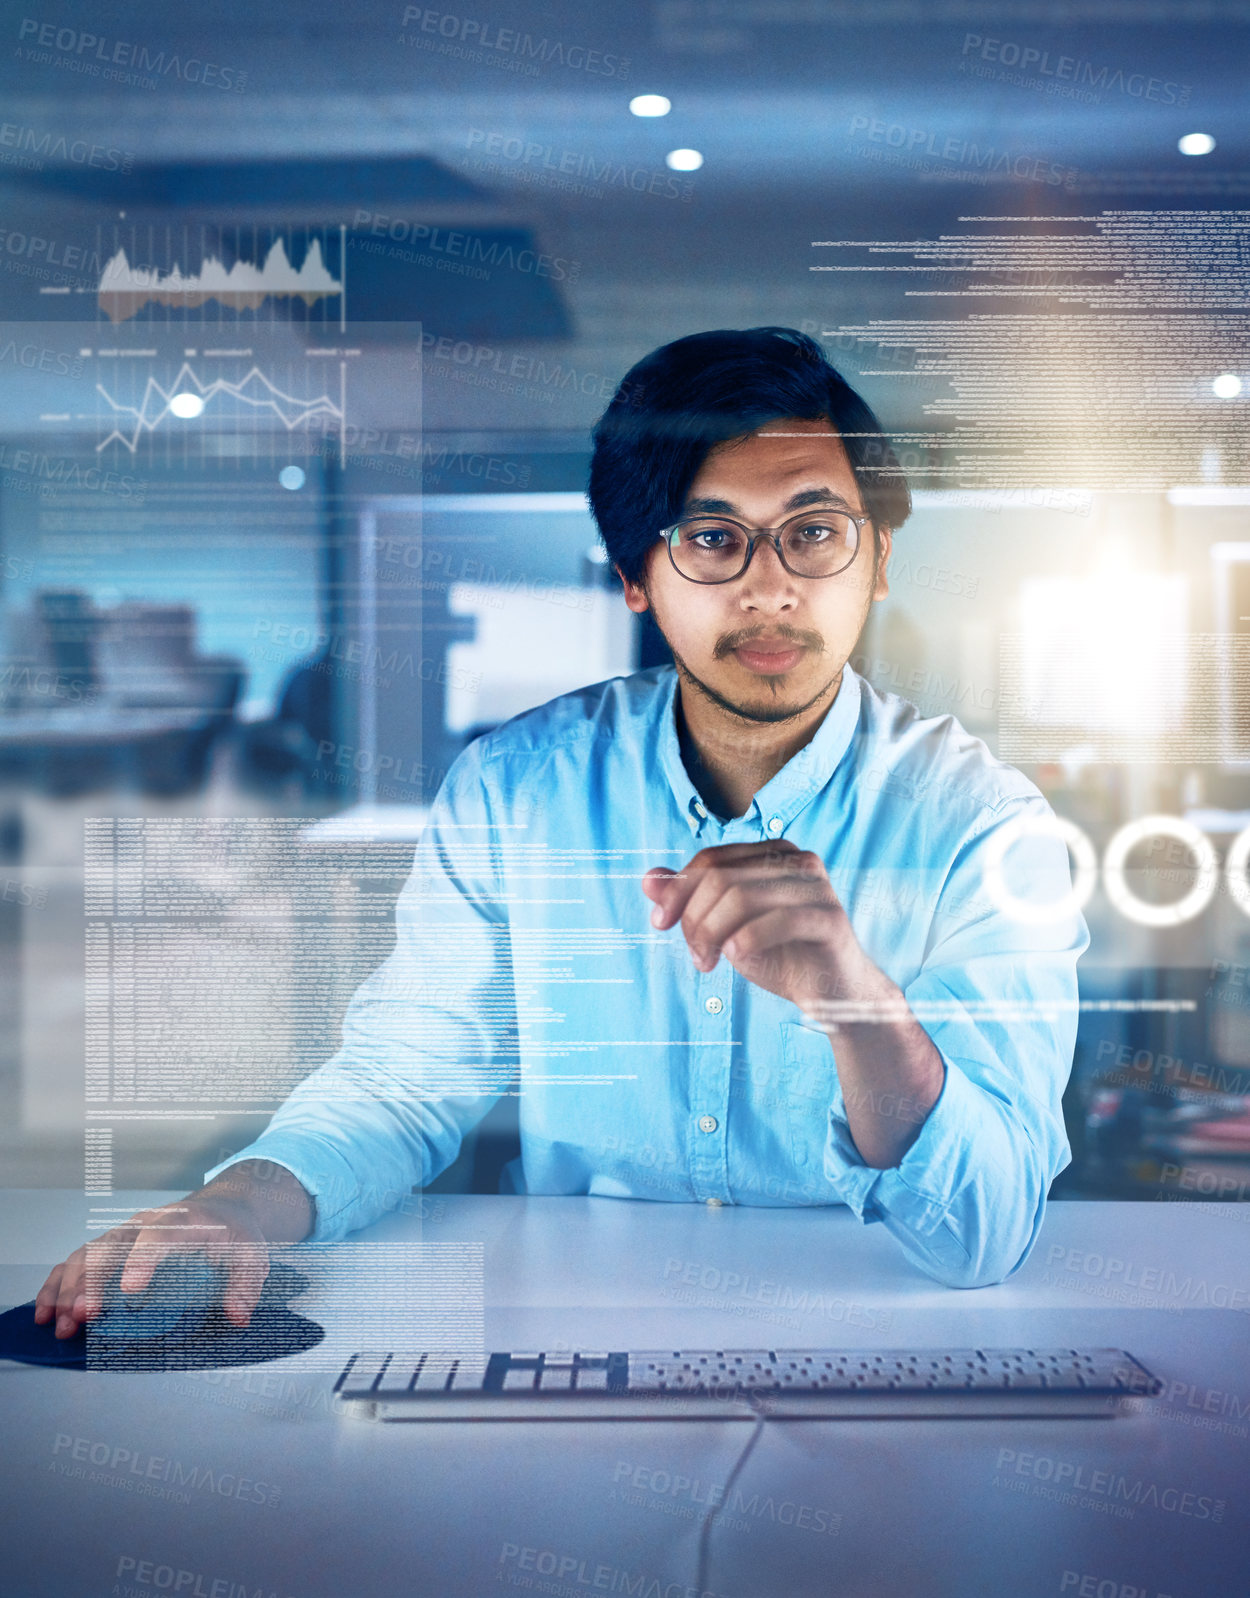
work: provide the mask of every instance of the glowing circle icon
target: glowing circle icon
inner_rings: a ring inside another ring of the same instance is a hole
[[[1237,906],[1245,915],[1250,916],[1250,881],[1247,876],[1247,865],[1250,860],[1250,827],[1246,827],[1234,840],[1229,849],[1225,864],[1226,882],[1230,894]]]
[[[1205,834],[1192,824],[1178,817],[1155,815],[1127,824],[1116,833],[1108,844],[1103,863],[1103,879],[1108,898],[1122,914],[1141,925],[1160,928],[1179,926],[1199,915],[1209,904],[1218,885],[1219,867],[1215,848]],[[1170,904],[1152,904],[1141,899],[1128,887],[1124,864],[1134,847],[1152,837],[1169,837],[1179,842],[1192,852],[1197,861],[1197,881],[1182,898]]]
[[[984,866],[984,886],[993,903],[1015,922],[1033,925],[1044,925],[1063,920],[1080,911],[1091,897],[1098,880],[1098,863],[1094,846],[1086,835],[1075,823],[1056,816],[1017,817],[993,833],[986,847]],[[1022,899],[1010,892],[1003,879],[1003,862],[1008,850],[1024,836],[1055,835],[1070,849],[1075,865],[1075,879],[1067,892],[1055,900],[1041,904]]]

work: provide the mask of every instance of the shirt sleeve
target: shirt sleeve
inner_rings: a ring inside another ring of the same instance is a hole
[[[267,1159],[289,1170],[316,1201],[313,1241],[332,1241],[370,1223],[454,1162],[464,1135],[519,1078],[516,1014],[508,928],[500,886],[498,808],[488,794],[478,747],[470,744],[453,765],[436,799],[396,907],[396,947],[386,961],[359,987],[346,1010],[339,1053],[295,1088],[257,1141],[206,1173],[205,1182],[241,1159]]]
[[[1040,1230],[1050,1183],[1071,1159],[1060,1103],[1072,1066],[1078,1014],[1076,963],[1090,941],[1085,921],[1071,905],[1071,877],[1065,845],[1054,832],[1023,834],[1007,850],[1002,876],[1006,893],[986,888],[987,853],[997,829],[1021,820],[1052,818],[1048,804],[1038,794],[1005,801],[958,854],[939,894],[922,969],[902,991],[943,1059],[946,1080],[916,1139],[896,1167],[880,1170],[866,1165],[855,1148],[840,1091],[830,1114],[824,1170],[861,1222],[882,1222],[921,1271],[951,1286],[974,1287],[1003,1281],[1025,1262]],[[1060,912],[1045,919],[1022,919],[1018,906],[1041,916],[1050,905]]]

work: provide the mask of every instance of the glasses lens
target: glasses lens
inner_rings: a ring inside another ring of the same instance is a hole
[[[714,517],[697,517],[679,522],[668,536],[673,563],[683,575],[697,582],[722,582],[736,577],[746,565],[751,535],[737,523]],[[779,535],[786,565],[796,574],[815,578],[832,576],[849,566],[858,550],[859,528],[849,515],[824,510],[807,512],[790,520],[781,529]]]
[[[822,511],[807,513],[787,523],[780,534],[785,561],[792,570],[804,576],[815,577],[831,576],[846,568],[854,558],[858,548],[859,528],[852,518],[844,514]]]
[[[677,524],[670,537],[670,547],[674,564],[681,573],[695,581],[714,582],[726,580],[736,575],[745,565],[749,541],[743,529],[735,524],[714,518],[695,518]]]

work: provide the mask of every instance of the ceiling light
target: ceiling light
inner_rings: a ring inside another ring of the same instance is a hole
[[[1238,397],[1242,391],[1242,380],[1234,373],[1223,373],[1216,377],[1211,384],[1212,391],[1215,396],[1222,399],[1230,399]]]
[[[295,465],[289,465],[282,468],[278,475],[279,484],[284,488],[291,491],[296,491],[303,487],[306,479],[303,469]]]
[[[1214,150],[1216,143],[1213,137],[1205,133],[1190,133],[1180,138],[1178,145],[1179,152],[1187,156],[1201,156],[1209,153]]]
[[[703,155],[696,150],[683,148],[670,151],[665,158],[666,164],[671,170],[684,172],[695,171],[701,168],[703,164]]]
[[[668,114],[671,109],[671,103],[666,97],[656,94],[645,94],[634,97],[629,103],[629,110],[637,117],[661,117]]]
[[[169,410],[176,416],[183,419],[193,419],[199,416],[204,409],[204,400],[197,394],[189,392],[181,392],[174,395],[169,401]]]

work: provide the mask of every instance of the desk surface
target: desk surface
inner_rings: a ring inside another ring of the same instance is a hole
[[[722,1422],[371,1424],[335,1413],[326,1348],[249,1369],[165,1376],[60,1373],[0,1363],[11,1437],[0,1468],[12,1598],[141,1598],[174,1588],[192,1598],[356,1598],[497,1593],[508,1588],[686,1598],[695,1581],[700,1522],[722,1494],[705,1590],[731,1598],[1017,1595],[1114,1592],[1206,1598],[1245,1593],[1250,1541],[1243,1500],[1250,1448],[1250,1205],[1052,1203],[1032,1258],[1010,1283],[969,1292],[945,1289],[914,1273],[882,1226],[860,1227],[845,1210],[749,1210],[608,1200],[425,1195],[350,1241],[374,1246],[381,1267],[402,1272],[427,1252],[482,1261],[481,1320],[487,1347],[1114,1345],[1127,1347],[1165,1380],[1165,1395],[1116,1420],[768,1422],[739,1477],[726,1486],[750,1427]],[[49,1264],[87,1236],[91,1202],[78,1193],[3,1193],[0,1297],[6,1306],[32,1296]],[[360,1249],[332,1245],[283,1251],[315,1284],[292,1306],[327,1326],[329,1347],[377,1345],[378,1315],[359,1304]],[[110,1201],[137,1209],[172,1195],[137,1192]]]

